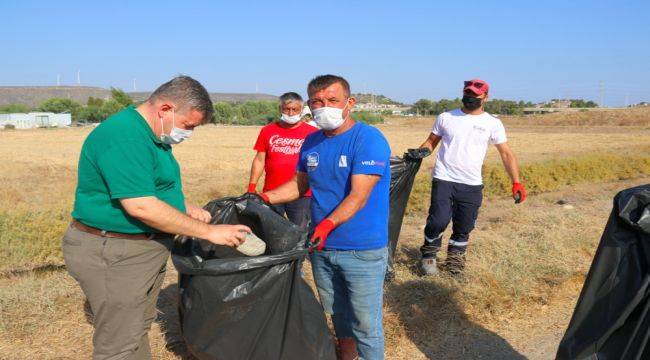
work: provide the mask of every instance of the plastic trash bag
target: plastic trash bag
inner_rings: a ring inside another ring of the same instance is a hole
[[[389,209],[389,231],[388,252],[389,250],[387,279],[392,279],[394,257],[405,211],[414,181],[416,175],[421,165],[422,159],[430,155],[429,149],[409,149],[403,156],[403,158],[395,157],[391,157],[390,162],[391,175]]]
[[[614,205],[567,330],[559,346],[556,359],[650,359],[650,184],[620,191],[614,198]]]
[[[189,350],[200,359],[236,360],[241,359],[336,359],[335,348],[329,332],[322,307],[317,301],[311,289],[302,277],[301,268],[308,251],[305,247],[307,233],[266,206],[243,196],[212,201],[204,208],[212,214],[214,224],[243,224],[249,226],[255,234],[267,243],[266,254],[255,257],[247,257],[228,247],[215,245],[193,238],[180,238],[172,250],[172,258],[179,275],[179,309],[182,333]]]

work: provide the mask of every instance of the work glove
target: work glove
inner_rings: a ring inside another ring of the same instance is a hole
[[[512,188],[513,199],[514,199],[516,204],[518,204],[524,202],[526,198],[526,192],[524,187],[521,183],[517,182],[514,182]]]
[[[258,192],[256,190],[256,183],[250,183],[248,184],[248,188],[247,192],[250,193],[254,193]]]
[[[408,149],[406,153],[404,154],[404,158],[408,158],[416,160],[417,159],[422,159],[430,155],[431,151],[427,148],[418,148],[414,149]]]
[[[312,235],[310,241],[310,251],[321,251],[325,246],[329,233],[336,227],[333,221],[329,219],[325,219],[315,227]]]
[[[271,205],[268,196],[264,193],[248,192],[242,196],[249,201],[255,202],[261,205],[269,206]]]

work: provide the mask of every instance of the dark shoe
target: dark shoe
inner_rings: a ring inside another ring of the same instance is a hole
[[[462,275],[465,267],[465,253],[449,253],[444,266],[444,270],[452,275]]]

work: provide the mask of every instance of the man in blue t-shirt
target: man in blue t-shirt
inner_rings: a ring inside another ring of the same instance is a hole
[[[268,203],[277,204],[295,200],[311,187],[312,192],[311,215],[313,223],[311,242],[317,244],[310,257],[314,277],[321,301],[326,312],[331,314],[342,357],[346,359],[359,358],[371,360],[384,359],[384,341],[382,320],[383,284],[387,262],[390,168],[389,162],[390,148],[385,138],[377,128],[361,123],[357,123],[350,117],[350,110],[356,101],[351,97],[349,84],[344,78],[332,75],[323,75],[315,78],[308,85],[309,103],[316,123],[322,130],[308,136],[301,149],[296,177],[279,188],[259,195]]]

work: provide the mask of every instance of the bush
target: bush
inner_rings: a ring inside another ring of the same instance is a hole
[[[79,112],[82,108],[81,104],[80,104],[73,100],[64,98],[51,98],[46,100],[39,105],[38,110],[43,112],[62,113],[70,113],[74,120],[78,119]]]
[[[16,128],[17,127],[13,124],[7,124],[5,125],[4,126],[4,130],[15,130]]]
[[[27,106],[22,104],[7,104],[9,105],[1,106],[0,109],[0,113],[26,113],[30,112],[31,109]]]
[[[363,122],[368,124],[372,124],[383,123],[384,119],[382,115],[375,113],[364,111],[361,111],[357,112],[352,112],[351,115],[354,120]]]
[[[279,119],[280,115],[277,101],[261,100],[259,101],[249,101],[238,103],[218,102],[214,104],[214,115],[213,122],[220,124],[247,125],[264,125],[274,120]]]

